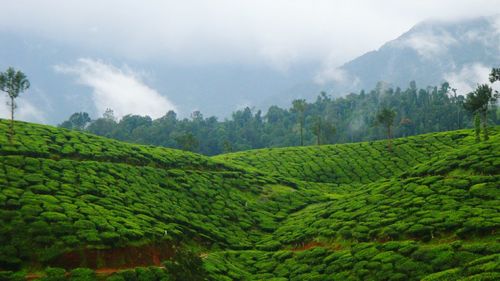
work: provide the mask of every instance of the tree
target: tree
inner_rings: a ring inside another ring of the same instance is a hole
[[[116,119],[114,115],[114,111],[110,108],[107,108],[103,114],[103,118],[108,120],[116,122]]]
[[[314,135],[315,135],[317,139],[316,143],[317,145],[321,145],[321,141],[322,123],[322,119],[321,117],[317,117],[312,126],[312,131]]]
[[[475,114],[474,117],[474,121],[475,135],[475,139],[476,143],[479,143],[480,141],[480,130],[481,122],[479,114]]]
[[[489,80],[492,84],[493,83],[496,81],[500,81],[500,68],[493,68],[489,76]]]
[[[168,261],[164,262],[164,264],[171,277],[175,281],[182,281],[186,280],[195,281],[199,281],[206,280],[207,274],[203,266],[203,261],[201,257],[196,253],[184,247],[180,246],[175,248],[175,255],[173,259]]]
[[[112,135],[113,132],[117,125],[116,119],[114,115],[114,111],[112,109],[108,108],[104,112],[102,117],[92,121],[90,125],[88,125],[85,129],[90,132],[94,134],[100,135],[108,137]]]
[[[495,103],[498,97],[498,93],[493,94],[493,90],[490,86],[486,84],[478,85],[478,86],[474,92],[467,94],[466,99],[464,103],[464,108],[470,112],[476,114],[480,116],[483,129],[483,137],[485,141],[489,139],[488,132],[487,124],[488,114],[488,110],[490,103]]]
[[[84,130],[91,121],[91,117],[90,119],[88,112],[76,112],[71,115],[69,119],[65,121],[61,124],[59,126],[63,128],[77,130],[81,131]]]
[[[392,152],[392,128],[394,121],[394,120],[396,113],[394,110],[387,108],[383,108],[383,109],[379,111],[376,117],[376,121],[378,125],[383,125],[386,129],[387,136],[388,142],[388,150]]]
[[[313,133],[316,137],[316,141],[317,145],[321,145],[321,143],[330,143],[336,131],[335,127],[329,122],[320,117],[317,117],[314,122],[312,126],[312,131]]]
[[[19,95],[21,93],[25,91],[30,88],[30,83],[25,74],[20,71],[16,71],[14,68],[10,67],[4,73],[0,73],[0,90],[7,93],[11,101],[6,104],[10,106],[11,112],[11,118],[9,139],[11,143],[12,143],[15,132],[14,131],[14,113],[16,106],[15,100]]]
[[[187,133],[181,134],[173,138],[176,140],[176,141],[179,147],[183,150],[195,152],[198,148],[199,147],[199,143],[198,139],[191,133],[189,132]]]
[[[300,145],[303,146],[303,129],[305,121],[304,120],[304,113],[307,106],[305,99],[297,99],[292,102],[292,111],[298,114],[300,129]]]

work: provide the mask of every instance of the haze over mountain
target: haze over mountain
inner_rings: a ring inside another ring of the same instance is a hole
[[[271,105],[289,106],[293,98],[313,99],[323,90],[337,97],[352,91],[371,90],[380,79],[396,86],[406,87],[411,79],[420,86],[435,85],[447,80],[462,94],[487,77],[487,70],[500,63],[500,18],[494,1],[484,1],[475,4],[463,3],[451,11],[442,12],[450,3],[421,2],[401,5],[382,1],[374,7],[370,2],[337,5],[322,0],[311,6],[299,2],[295,5],[268,4],[258,1],[249,5],[223,4],[202,5],[189,2],[179,5],[159,1],[143,9],[129,1],[119,5],[127,8],[116,12],[111,19],[107,11],[113,10],[117,3],[96,4],[100,9],[94,9],[84,1],[53,13],[52,6],[19,1],[5,6],[0,22],[0,69],[12,66],[24,70],[32,83],[30,91],[19,98],[18,119],[57,125],[75,111],[85,111],[98,118],[107,108],[112,108],[118,117],[131,113],[157,118],[174,109],[182,118],[199,109],[205,116],[229,117],[234,110],[247,106],[265,109]],[[365,21],[362,25],[355,19],[341,15],[352,10]],[[7,108],[0,106],[0,116],[7,116]],[[441,19],[420,22],[428,17]],[[196,15],[184,19],[185,14]]]
[[[464,94],[472,90],[476,83],[485,82],[492,66],[498,66],[500,62],[500,15],[488,17],[482,17],[452,22],[430,20],[418,24],[396,39],[388,42],[377,50],[369,52],[337,68],[331,70],[323,75],[334,80],[333,89],[338,91],[368,89],[373,88],[378,81],[384,81],[395,86],[406,87],[411,80],[415,80],[420,86],[435,85],[447,81],[460,93]]]

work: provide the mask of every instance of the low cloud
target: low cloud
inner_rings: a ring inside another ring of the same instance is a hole
[[[498,13],[498,0],[443,0],[439,1],[425,0],[402,1],[386,0],[373,1],[367,0],[352,1],[308,0],[289,1],[285,0],[268,1],[264,0],[238,1],[226,0],[207,1],[187,0],[182,1],[162,0],[141,1],[125,0],[79,0],[71,1],[49,0],[40,1],[18,0],[3,2],[0,29],[18,34],[31,33],[85,49],[97,50],[101,53],[118,55],[128,59],[152,61],[164,60],[185,65],[211,63],[225,63],[268,64],[280,70],[285,70],[295,63],[322,61],[332,53],[337,57],[336,64],[338,65],[363,53],[376,48],[407,30],[416,23],[427,18],[453,19]],[[437,45],[423,46],[423,48],[434,50]]]
[[[318,84],[322,85],[326,83],[331,82],[343,83],[347,81],[348,79],[348,73],[344,70],[340,68],[330,65],[329,66],[325,66],[320,72],[318,72],[314,78],[314,81]]]
[[[408,38],[401,42],[401,46],[405,47],[409,47],[413,49],[422,57],[426,59],[432,59],[438,56],[445,54],[450,46],[458,44],[458,41],[451,35],[447,32],[435,32],[431,30],[428,30],[414,34]]]
[[[44,112],[39,109],[30,101],[26,98],[21,96],[15,100],[17,107],[15,113],[15,119],[18,120],[32,122],[42,123],[46,123],[46,117]],[[7,105],[7,102],[10,101],[6,94],[0,96],[0,118],[10,119],[11,117],[10,106]]]
[[[463,67],[459,70],[455,72],[450,72],[443,75],[443,79],[449,82],[451,87],[457,89],[457,93],[462,95],[466,95],[467,93],[471,92],[476,88],[478,84],[489,83],[488,79],[491,68],[479,63],[470,64]],[[499,86],[499,83],[495,83],[493,88],[498,90]]]
[[[119,68],[99,60],[80,58],[74,65],[56,65],[54,68],[56,72],[73,75],[77,77],[77,82],[88,87],[92,88],[92,99],[98,114],[102,114],[108,108],[112,108],[117,117],[121,117],[127,114],[147,115],[153,118],[157,118],[162,116],[170,110],[176,111],[174,104],[165,97],[159,94],[156,90],[151,88],[144,83],[139,75],[128,67]]]

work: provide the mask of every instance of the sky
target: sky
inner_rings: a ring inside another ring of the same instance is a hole
[[[155,118],[165,113],[159,108],[176,110],[176,106],[167,96],[148,85],[148,75],[129,66],[136,63],[160,62],[181,66],[202,66],[228,64],[251,65],[264,65],[284,74],[295,65],[303,63],[317,63],[321,65],[314,80],[319,83],[338,78],[335,68],[368,51],[376,49],[386,42],[397,37],[419,22],[429,19],[453,21],[469,17],[484,16],[500,13],[498,0],[377,0],[324,1],[320,0],[252,0],[248,1],[220,0],[200,1],[188,0],[177,1],[87,0],[20,0],[12,1],[2,0],[0,15],[0,32],[4,31],[40,36],[69,46],[98,51],[102,56],[97,58],[81,57],[71,62],[61,62],[50,66],[53,71],[73,79],[74,83],[88,86],[90,95],[100,113],[110,106],[120,115],[127,113],[148,114]],[[107,53],[122,59],[122,63],[111,62],[106,59]]]

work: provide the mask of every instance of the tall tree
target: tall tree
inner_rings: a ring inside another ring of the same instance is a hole
[[[491,83],[494,83],[496,81],[500,81],[500,68],[493,68],[489,76],[489,79]]]
[[[483,129],[483,136],[484,140],[488,140],[489,136],[488,135],[487,118],[488,120],[488,110],[490,103],[495,103],[498,97],[498,93],[493,94],[493,90],[490,86],[486,84],[482,84],[477,87],[475,91],[468,94],[464,103],[465,109],[475,114],[478,114],[481,118],[482,125]]]
[[[304,143],[303,140],[303,129],[305,121],[304,119],[305,119],[304,113],[306,109],[307,105],[306,100],[304,99],[297,99],[292,102],[292,111],[298,114],[299,123],[300,129],[300,144],[302,147]]]
[[[336,130],[332,123],[318,116],[314,121],[312,125],[312,131],[313,133],[316,137],[316,143],[317,145],[321,145],[323,143],[331,143]]]
[[[312,131],[313,133],[316,137],[316,143],[317,145],[321,145],[321,141],[322,125],[322,119],[321,117],[317,117],[312,125]]]
[[[476,113],[474,116],[474,121],[475,139],[476,143],[479,143],[480,141],[480,134],[481,120],[479,114]]]
[[[87,112],[76,112],[70,116],[69,120],[63,122],[63,123],[59,126],[68,129],[80,130],[78,131],[84,130],[87,126],[92,120]]]
[[[192,133],[188,132],[174,137],[179,147],[183,150],[189,151],[196,152],[199,146],[199,142],[198,140]]]
[[[15,132],[14,131],[14,113],[16,106],[15,100],[19,95],[21,93],[25,91],[30,88],[30,83],[25,74],[20,71],[16,71],[14,68],[10,67],[3,73],[0,73],[0,90],[6,92],[11,100],[7,103],[10,107],[11,111],[11,118],[9,139],[11,143],[12,143]]]
[[[383,108],[383,109],[379,111],[376,117],[376,121],[378,125],[383,125],[386,129],[387,136],[388,142],[388,150],[392,152],[392,127],[394,123],[394,119],[397,113],[393,110],[388,108]]]

